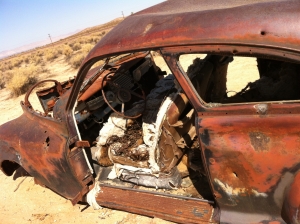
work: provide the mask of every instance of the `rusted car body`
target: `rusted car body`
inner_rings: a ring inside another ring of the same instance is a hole
[[[82,64],[75,80],[60,83],[54,80],[46,80],[56,85],[36,92],[44,111],[37,113],[31,105],[28,97],[35,86],[26,95],[21,105],[24,112],[22,116],[0,126],[0,156],[1,170],[8,176],[22,168],[38,181],[74,203],[85,200],[96,209],[104,206],[182,223],[300,223],[300,217],[300,108],[299,77],[300,49],[300,1],[294,1],[182,1],[172,0],[149,8],[128,17],[104,37],[91,51]],[[231,97],[226,86],[228,67],[237,56],[256,58],[260,78]],[[204,53],[204,59],[195,59],[186,71],[180,63],[181,55]],[[153,58],[153,51],[162,56],[173,74],[168,75],[159,68]],[[91,67],[100,59],[103,65]]]

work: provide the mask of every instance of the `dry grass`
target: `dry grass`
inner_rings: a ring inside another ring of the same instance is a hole
[[[82,52],[86,54],[86,56],[88,52],[89,54],[90,50],[95,46],[92,44],[88,43],[82,46]]]
[[[0,66],[0,72],[5,72],[7,69],[6,65],[3,63],[1,63]]]
[[[82,37],[79,39],[79,43],[82,44],[87,44],[89,43],[94,45],[95,44],[100,40],[100,36],[99,38],[100,35],[96,36],[98,35],[91,35],[93,36],[88,36]]]
[[[59,56],[60,55],[61,55],[63,51],[62,47],[60,46],[58,47],[56,47],[55,50]]]
[[[62,49],[62,54],[66,56],[66,59],[69,59],[73,53],[73,49],[68,45],[64,45]]]
[[[78,42],[73,43],[71,45],[71,49],[72,47],[73,51],[76,51],[81,49],[81,44]]]
[[[75,55],[70,58],[69,63],[72,67],[76,69],[79,68],[79,67],[84,59],[86,55],[87,54],[81,53],[79,53]]]
[[[13,68],[15,67],[19,67],[20,65],[23,61],[21,58],[16,58],[11,60],[11,64]]]
[[[11,79],[9,80],[7,84],[7,88],[10,90],[12,95],[16,97],[25,93],[30,87],[31,86],[37,82],[38,73],[41,72],[41,68],[36,66],[32,66],[28,67],[16,69],[13,71],[13,75]]]
[[[9,79],[11,75],[11,73],[9,72],[1,72],[0,81],[0,89],[6,88],[5,87],[5,86]]]
[[[28,64],[30,60],[29,56],[23,56],[22,58],[24,63]]]
[[[50,49],[46,51],[45,52],[44,54],[47,61],[52,61],[56,58],[58,57],[59,53],[56,49]]]
[[[42,50],[37,50],[36,53],[36,55],[41,56],[45,55],[44,54],[44,51]]]
[[[37,65],[41,63],[42,63],[43,59],[43,57],[38,55],[39,54],[32,54],[31,57],[31,61],[30,59],[31,63],[34,63],[32,64]]]
[[[3,89],[5,86],[5,82],[2,76],[0,79],[0,89]]]

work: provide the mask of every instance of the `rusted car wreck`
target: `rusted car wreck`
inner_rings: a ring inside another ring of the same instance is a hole
[[[23,169],[39,183],[46,186],[75,204],[80,201],[87,202],[96,209],[104,206],[182,223],[300,223],[300,217],[300,117],[300,1],[225,1],[183,1],[171,0],[149,8],[128,17],[104,37],[91,51],[83,62],[75,79],[60,83],[54,80],[46,80],[42,82],[55,82],[52,87],[36,91],[44,112],[37,112],[31,105],[28,97],[38,84],[29,91],[21,105],[24,112],[22,116],[5,124],[0,127],[0,155],[1,169],[7,176]],[[227,85],[230,63],[238,57],[256,58],[259,77],[234,94],[230,94]],[[205,56],[195,58],[186,70],[182,67],[180,60],[184,55],[201,54]],[[161,55],[172,74],[168,74],[156,64],[153,55]]]

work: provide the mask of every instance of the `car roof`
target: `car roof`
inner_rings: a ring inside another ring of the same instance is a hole
[[[300,51],[300,0],[269,0],[265,1],[261,0],[186,0],[169,0],[129,16],[103,37],[84,60],[85,63],[95,57],[112,55],[132,51],[140,51],[162,47],[199,44],[233,44],[242,45],[265,46],[285,48],[296,51]]]

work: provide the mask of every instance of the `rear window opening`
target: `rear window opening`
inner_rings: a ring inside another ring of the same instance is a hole
[[[277,60],[251,57],[238,57],[215,55],[206,55],[194,57],[190,65],[186,67],[186,59],[191,55],[182,55],[179,60],[201,98],[208,103],[219,103],[226,104],[252,102],[281,101],[300,100],[300,68],[299,64]]]

